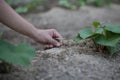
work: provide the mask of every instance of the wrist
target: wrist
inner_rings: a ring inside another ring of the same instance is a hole
[[[30,34],[26,35],[33,39],[35,39],[38,35],[38,29],[34,27],[31,31]]]

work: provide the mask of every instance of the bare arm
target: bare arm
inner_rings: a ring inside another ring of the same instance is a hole
[[[15,12],[4,0],[1,0],[0,5],[0,21],[4,24],[8,26],[14,30],[25,35],[29,36],[30,37],[34,37],[35,36],[34,32],[35,33],[37,29],[30,23],[28,22]]]
[[[29,37],[42,44],[48,45],[51,46],[60,46],[60,42],[57,41],[53,38],[58,38],[62,36],[54,29],[42,30],[36,28],[30,23],[24,19],[11,8],[4,0],[0,0],[0,22],[1,22],[6,25],[10,28],[16,31]]]

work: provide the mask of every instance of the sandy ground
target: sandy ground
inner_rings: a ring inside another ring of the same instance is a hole
[[[86,43],[83,45],[82,44],[76,45],[72,45],[68,47],[68,46],[61,48],[57,48],[45,51],[40,51],[38,57],[34,63],[28,68],[22,68],[15,70],[11,73],[10,74],[0,75],[0,80],[119,80],[120,78],[120,65],[117,63],[120,63],[120,59],[119,55],[114,58],[110,58],[104,55],[99,54],[89,47],[86,47]],[[66,39],[73,39],[81,28],[87,27],[91,27],[91,23],[96,20],[98,21],[111,23],[120,25],[120,5],[112,4],[111,7],[99,8],[91,7],[89,6],[83,7],[77,10],[67,10],[57,7],[54,8],[47,12],[43,13],[32,14],[24,15],[22,16],[39,28],[45,28],[43,29],[53,28],[57,29]],[[41,48],[42,50],[41,46],[30,39],[13,31],[8,28],[1,25],[0,31],[3,31],[4,33],[2,37],[3,38],[11,42],[17,44],[15,43],[25,42],[29,43],[34,46],[37,50],[38,52]],[[82,45],[83,46],[80,46],[78,45]]]
[[[7,74],[0,74],[0,80],[119,80],[120,78],[120,54],[119,54],[115,56],[111,57],[107,54],[100,53],[95,51],[95,47],[94,46],[92,41],[91,43],[91,40],[80,41],[79,43],[75,43],[70,40],[66,40],[68,41],[64,41],[64,45],[59,48],[55,48],[42,51],[40,50],[37,51],[37,55],[36,56],[32,61],[32,65],[28,67],[20,67],[14,66],[12,72]]]

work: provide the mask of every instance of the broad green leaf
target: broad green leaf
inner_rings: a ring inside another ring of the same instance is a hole
[[[30,60],[34,57],[35,53],[35,50],[33,48],[26,44],[20,44],[16,46],[9,43],[5,41],[0,40],[0,59],[1,59],[7,62],[19,65],[23,65],[26,66],[30,64]]]
[[[100,27],[97,27],[95,31],[96,34],[102,34],[104,32],[104,28]]]
[[[115,36],[113,35],[117,33],[114,33],[105,29],[104,30],[104,34],[103,35],[107,38],[111,38],[109,37]],[[118,35],[119,35],[119,34],[118,33]]]
[[[91,28],[87,28],[80,30],[79,34],[81,38],[85,39],[93,35],[94,34]]]
[[[107,47],[107,48],[111,55],[115,54],[116,53],[120,52],[120,43],[117,43],[115,47]]]
[[[95,40],[98,44],[105,46],[115,47],[115,46],[120,39],[120,34],[111,34],[111,36],[107,37],[103,35],[98,36]]]
[[[107,30],[115,33],[120,33],[120,26],[112,25],[108,25],[104,28]]]
[[[100,22],[94,21],[93,24],[94,27],[97,28],[100,26]]]
[[[82,39],[79,34],[78,34],[76,38],[75,37],[74,41],[77,42],[81,40],[82,40]]]

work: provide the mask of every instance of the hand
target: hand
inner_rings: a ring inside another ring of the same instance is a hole
[[[39,43],[41,44],[48,45],[45,47],[50,48],[54,46],[59,47],[61,44],[61,42],[56,40],[55,38],[62,38],[62,36],[54,29],[50,29],[46,30],[37,30],[35,33],[36,35],[33,39]]]

